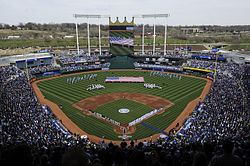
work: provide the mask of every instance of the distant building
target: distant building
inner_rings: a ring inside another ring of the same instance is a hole
[[[181,28],[181,31],[186,34],[195,33],[202,33],[205,31],[201,30],[199,29],[201,28]]]
[[[19,39],[21,37],[19,36],[8,36],[7,39]]]
[[[66,39],[69,38],[74,38],[76,36],[71,35],[67,35],[63,37]]]

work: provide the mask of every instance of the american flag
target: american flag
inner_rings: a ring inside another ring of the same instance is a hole
[[[134,44],[134,40],[130,38],[115,37],[110,37],[110,43],[115,44],[126,45],[133,46]]]
[[[144,81],[144,77],[106,77],[105,82],[118,82],[122,83],[123,82],[128,82],[126,83],[130,82],[143,83]]]

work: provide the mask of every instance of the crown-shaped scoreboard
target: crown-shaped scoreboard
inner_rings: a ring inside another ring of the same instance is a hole
[[[116,17],[116,21],[114,22],[113,23],[110,16],[109,19],[109,26],[134,26],[135,25],[134,21],[134,17],[132,17],[132,21],[130,22],[128,22],[126,17],[124,17],[124,21],[122,22],[119,21],[119,17]]]
[[[123,22],[119,21],[119,19],[120,18],[116,17],[116,21],[112,22],[111,17],[109,17],[109,38],[110,48],[110,52],[113,56],[128,55],[133,55],[134,53],[134,25],[135,27],[134,21],[134,17],[133,17],[131,22],[128,22],[126,17],[125,17]]]

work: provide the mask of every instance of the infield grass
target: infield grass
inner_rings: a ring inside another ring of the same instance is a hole
[[[99,106],[99,107],[93,111],[101,114],[123,124],[127,124],[132,121],[153,110],[154,109],[146,105],[139,103],[138,102],[126,99],[120,99],[115,101]],[[129,109],[129,112],[124,114],[119,112],[118,110],[124,108]]]

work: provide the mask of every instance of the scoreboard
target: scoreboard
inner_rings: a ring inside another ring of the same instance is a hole
[[[117,20],[114,22],[113,23],[110,19],[109,28],[109,37],[110,49],[110,53],[115,56],[124,55],[132,55],[134,52],[134,20],[131,21],[133,22],[127,22],[126,17],[124,21],[125,22],[119,22],[118,17]]]
[[[110,26],[109,29],[111,31],[134,31],[134,26],[129,26],[131,25],[127,26]]]

